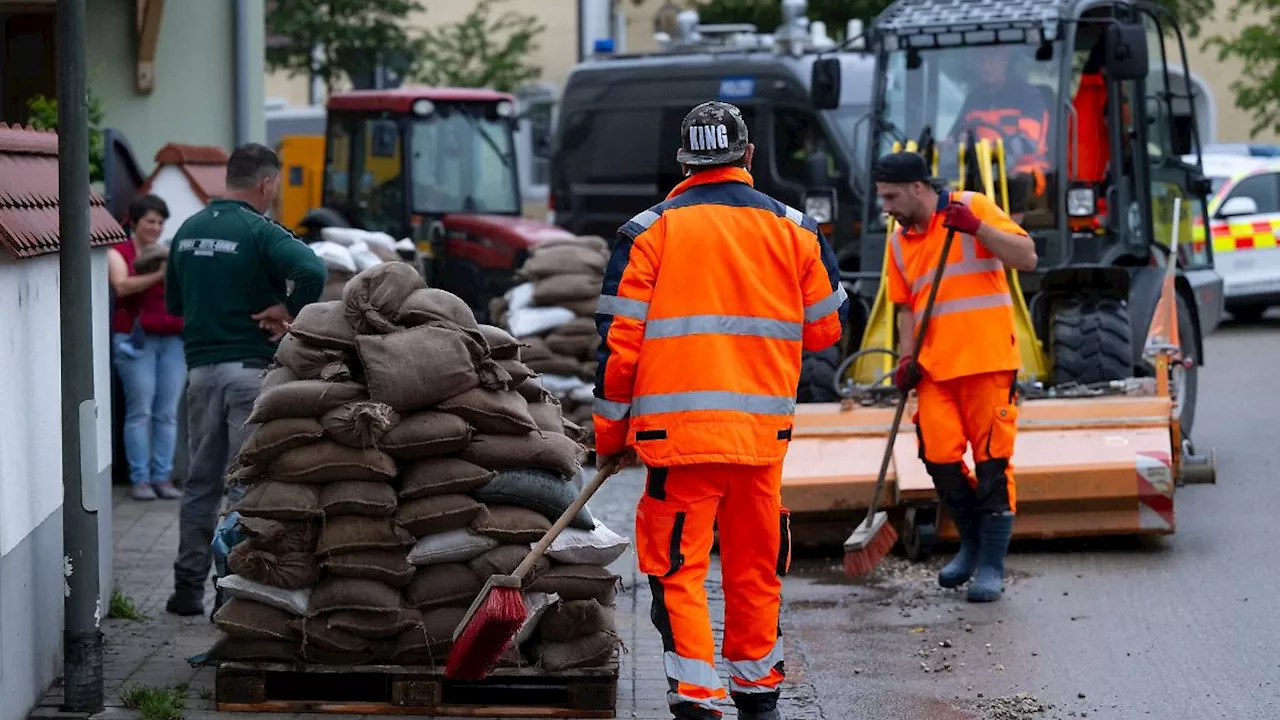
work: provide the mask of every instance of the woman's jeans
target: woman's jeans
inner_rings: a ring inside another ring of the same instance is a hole
[[[187,378],[182,335],[159,335],[148,333],[114,333],[112,339],[113,359],[122,384],[125,404],[123,439],[132,485],[168,483],[173,469],[177,430],[177,408]],[[141,348],[135,344],[139,339],[142,343]]]

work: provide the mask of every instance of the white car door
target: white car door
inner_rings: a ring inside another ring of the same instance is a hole
[[[1242,301],[1250,297],[1280,294],[1280,249],[1277,245],[1277,237],[1280,233],[1280,174],[1275,171],[1262,171],[1244,178],[1230,190],[1218,207],[1211,222],[1215,267],[1224,279],[1227,301]]]

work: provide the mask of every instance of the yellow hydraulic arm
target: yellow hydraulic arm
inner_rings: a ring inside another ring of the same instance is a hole
[[[1036,335],[1016,272],[1007,268],[1006,273],[1014,305],[1015,326],[1023,362],[1019,376],[1024,382],[1048,379],[1050,364],[1043,347]],[[895,309],[886,296],[887,274],[889,266],[888,239],[895,230],[894,220],[889,217],[879,286],[864,333],[860,349],[885,348],[896,351],[897,345]],[[985,194],[1007,212],[1009,208],[1007,176],[1003,143],[998,139],[994,145],[987,139],[976,143],[974,162],[977,166]],[[894,365],[892,357],[884,353],[868,353],[858,357],[851,365],[851,379],[859,386],[869,386],[879,378],[890,383],[888,376]],[[961,144],[958,153],[959,179],[953,185],[958,190],[965,190],[967,144]],[[935,149],[927,159],[936,176],[938,163],[937,153]],[[907,141],[905,151],[921,152],[915,141]],[[993,164],[999,173],[999,197],[993,175]],[[895,142],[893,152],[905,149],[901,142]]]

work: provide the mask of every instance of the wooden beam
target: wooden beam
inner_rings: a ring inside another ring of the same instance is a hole
[[[155,56],[164,4],[164,0],[135,0],[137,53],[136,60],[136,89],[139,94],[150,94],[154,88],[155,74]]]

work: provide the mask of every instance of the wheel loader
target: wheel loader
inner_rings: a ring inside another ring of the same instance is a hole
[[[903,149],[920,152],[949,189],[985,192],[1025,228],[1035,241],[1040,266],[1032,272],[1007,271],[1021,353],[1019,433],[1012,464],[1019,492],[1015,538],[1047,538],[1174,533],[1176,485],[1216,482],[1212,452],[1198,455],[1190,439],[1195,416],[1196,371],[1204,363],[1203,336],[1218,325],[1222,312],[1222,280],[1213,270],[1212,248],[1191,241],[1193,218],[1206,218],[1208,185],[1202,172],[1194,103],[1181,33],[1172,15],[1156,4],[1123,0],[1010,0],[994,4],[959,0],[897,0],[874,21],[869,44],[877,59],[863,197],[876,197],[870,170],[884,153]],[[791,510],[795,545],[836,544],[860,521],[871,499],[898,395],[891,382],[897,347],[895,308],[884,295],[885,243],[894,228],[872,200],[863,215],[862,259],[879,264],[879,280],[858,280],[857,295],[872,299],[859,346],[842,362],[835,382],[842,402],[800,405],[784,469],[783,502]],[[939,541],[958,539],[919,457],[916,429],[904,421],[879,506],[890,509],[907,556],[920,559]],[[814,63],[811,101],[819,110],[840,104],[839,61],[828,56]]]

